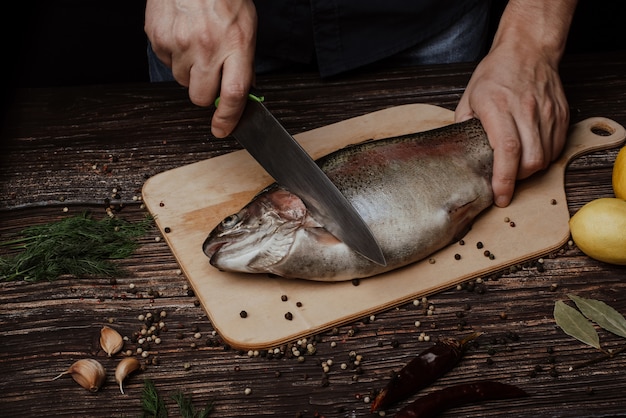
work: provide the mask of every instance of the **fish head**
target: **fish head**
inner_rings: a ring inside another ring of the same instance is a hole
[[[312,221],[308,215],[306,207],[300,198],[286,190],[275,185],[272,185],[260,193],[247,205],[237,213],[227,216],[211,232],[203,244],[203,251],[209,257],[211,265],[223,271],[254,273],[265,273],[272,271],[272,266],[280,263],[288,254],[296,238],[297,231],[307,223]]]

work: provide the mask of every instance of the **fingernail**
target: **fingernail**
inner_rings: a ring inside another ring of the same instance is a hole
[[[222,138],[226,136],[225,131],[221,129],[217,128],[212,128],[212,133],[215,137],[220,138]]]
[[[508,206],[509,202],[509,200],[506,196],[502,195],[501,196],[497,196],[495,203],[498,207],[504,207]]]

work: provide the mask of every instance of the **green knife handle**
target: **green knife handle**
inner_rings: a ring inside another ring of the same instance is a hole
[[[258,102],[262,102],[264,101],[264,97],[261,92],[253,88],[252,87],[249,94],[248,95],[248,99],[254,101]],[[218,96],[215,101],[215,106],[218,107],[220,101],[220,97]]]

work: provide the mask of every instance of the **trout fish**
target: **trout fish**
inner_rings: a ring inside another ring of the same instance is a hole
[[[491,184],[493,153],[479,120],[471,120],[424,132],[365,142],[343,148],[317,160],[319,166],[360,214],[377,240],[387,261],[386,266],[381,266],[356,253],[330,233],[313,217],[299,197],[275,183],[261,191],[239,212],[227,217],[211,231],[202,248],[213,266],[223,271],[272,274],[283,277],[322,281],[341,281],[377,275],[421,260],[462,237],[469,229],[475,217],[494,202]]]

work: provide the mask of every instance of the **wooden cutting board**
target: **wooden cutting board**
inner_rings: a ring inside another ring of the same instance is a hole
[[[226,342],[239,349],[258,349],[269,348],[383,311],[406,302],[530,259],[541,257],[561,247],[570,237],[568,225],[569,215],[564,188],[564,171],[570,160],[584,153],[618,146],[626,136],[623,126],[604,118],[591,118],[572,126],[563,156],[545,172],[519,183],[512,204],[506,208],[492,207],[480,216],[464,239],[464,245],[456,243],[432,255],[434,262],[427,260],[375,277],[360,280],[358,287],[350,282],[331,283],[273,278],[263,275],[223,273],[211,266],[201,247],[209,232],[226,216],[238,211],[260,190],[273,181],[246,151],[238,151],[161,173],[149,179],[143,187],[143,199],[215,328]],[[431,129],[453,123],[453,112],[436,106],[413,104],[386,109],[303,133],[294,136],[315,159],[350,144]],[[485,249],[496,255],[494,260],[484,256]],[[292,320],[284,318],[287,312],[291,313]],[[483,249],[476,248],[479,241],[483,243]],[[245,318],[240,317],[241,310],[248,314]],[[505,218],[515,223],[514,228]],[[280,300],[284,294],[288,301]]]

